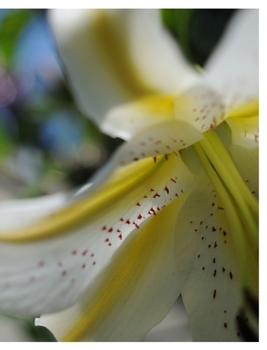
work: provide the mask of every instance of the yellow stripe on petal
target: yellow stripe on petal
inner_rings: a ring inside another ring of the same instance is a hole
[[[156,124],[162,123],[174,119],[174,95],[152,95],[137,100],[137,101],[114,108],[107,114],[107,117],[102,126],[102,130],[114,136],[116,135],[124,139],[130,139],[139,132],[149,127],[151,128]]]
[[[252,100],[240,105],[237,107],[229,111],[226,116],[225,119],[230,118],[242,118],[251,117],[255,116],[255,117],[259,115],[259,103],[258,99],[254,99]]]
[[[173,253],[173,242],[175,230],[177,212],[188,196],[188,191],[173,201],[168,207],[144,223],[136,234],[130,235],[125,244],[121,247],[113,261],[98,278],[76,307],[59,314],[49,316],[44,316],[40,323],[51,329],[59,340],[66,341],[93,340],[98,341],[107,341],[140,340],[153,325],[160,321],[160,313],[162,318],[179,294],[177,278],[175,268],[175,257]],[[63,327],[56,327],[61,319],[65,319]],[[153,290],[150,289],[153,284]],[[164,294],[164,300],[161,299]],[[64,328],[64,334],[61,333]]]
[[[123,198],[125,194],[131,191],[151,176],[155,169],[161,166],[164,157],[159,157],[156,165],[151,158],[141,160],[119,170],[114,174],[110,181],[98,191],[87,197],[74,201],[61,210],[52,214],[41,220],[31,226],[21,229],[5,231],[0,231],[0,241],[5,242],[25,242],[46,239],[59,234],[62,234],[71,228],[78,227],[94,217],[99,211],[107,208],[115,202]]]
[[[127,89],[131,91],[136,96],[141,96],[154,91],[146,85],[144,78],[140,76],[140,75],[133,63],[131,53],[127,44],[127,38],[121,30],[121,22],[123,15],[123,11],[112,11],[98,10],[94,11],[93,22],[92,26],[94,31],[96,43],[103,52],[108,61],[107,63],[114,72],[115,76],[121,80]]]
[[[259,103],[257,98],[253,100],[249,101],[228,112],[225,118],[232,132],[232,138],[233,144],[242,146],[253,151],[258,150],[259,126]]]

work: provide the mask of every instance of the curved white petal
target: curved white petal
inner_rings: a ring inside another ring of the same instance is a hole
[[[232,143],[235,145],[241,146],[248,149],[256,154],[258,152],[259,144],[259,104],[258,100],[253,100],[249,102],[244,104],[230,111],[226,116],[226,121],[231,130],[232,134]]]
[[[102,127],[103,131],[113,136],[118,136],[126,140],[131,139],[139,133],[150,127],[152,133],[152,128],[156,125],[174,120],[186,122],[192,126],[201,133],[217,126],[223,120],[225,111],[220,96],[210,89],[205,83],[203,79],[199,78],[198,84],[177,94],[167,95],[157,95],[149,96],[121,106],[113,108],[107,113],[107,117]]]
[[[175,267],[174,238],[176,215],[180,205],[184,200],[183,196],[174,201],[165,209],[142,224],[139,231],[129,236],[116,253],[113,260],[73,307],[60,313],[52,315],[44,315],[37,321],[37,325],[44,325],[52,331],[58,340],[69,341],[75,341],[79,340],[86,341],[139,341],[143,339],[147,332],[164,318],[173,305],[179,294],[179,289]]]
[[[253,195],[257,198],[259,197],[259,166],[258,157],[251,152],[247,151],[245,147],[232,145],[229,149],[232,158],[239,172],[247,186],[250,190]]]
[[[225,34],[208,61],[205,67],[207,74],[207,79],[217,92],[222,94],[227,109],[231,108],[252,99],[258,97],[258,82],[259,78],[258,65],[259,36],[258,31],[258,10],[240,10],[235,14],[228,27]]]
[[[60,193],[47,196],[36,198],[16,200],[12,200],[0,202],[0,224],[1,230],[13,230],[13,229],[25,227],[60,209],[65,206],[66,202],[71,195]]]
[[[9,223],[17,219],[10,210],[1,223],[0,238],[0,309],[10,313],[31,314],[36,315],[53,312],[63,309],[73,304],[94,279],[110,262],[115,251],[122,244],[129,234],[139,230],[141,223],[150,217],[154,217],[174,199],[192,185],[190,174],[178,155],[172,154],[168,157],[160,156],[156,163],[152,158],[141,160],[117,170],[110,179],[93,192],[85,190],[77,199],[66,204],[65,208],[42,219],[27,228],[15,230],[6,230],[5,222]]]
[[[164,320],[152,329],[146,336],[144,340],[146,342],[189,342],[193,340],[190,334],[190,328],[189,330],[188,320],[184,306],[180,297],[178,299],[171,310],[164,319]]]
[[[79,103],[84,112],[96,122],[105,132],[109,132],[108,124],[105,125],[106,113],[118,106],[140,98],[161,93],[166,94],[180,91],[197,79],[198,75],[185,60],[179,48],[175,42],[163,27],[160,16],[160,12],[156,10],[132,10],[53,10],[50,14],[50,20],[61,55],[72,87]],[[119,125],[116,125],[120,134]]]
[[[117,107],[113,108],[107,113],[105,121],[102,126],[102,131],[114,137],[117,136],[125,140],[129,140],[135,135],[150,127],[152,127],[157,124],[163,123],[174,119],[174,95],[154,95],[152,96],[148,96],[126,104],[123,104]]]
[[[234,236],[238,233],[231,230],[226,212],[230,208],[224,207],[220,199],[209,180],[202,170],[196,177],[198,184],[188,198],[177,219],[176,251],[177,261],[177,267],[181,292],[188,316],[192,335],[194,341],[241,341],[242,337],[237,327],[237,317],[243,302],[243,285],[241,269],[246,267],[239,265],[238,258],[240,254]],[[250,286],[254,293],[257,286],[257,267],[255,258],[250,250],[249,242],[246,242],[248,264],[250,271],[245,271],[253,280]]]
[[[203,133],[211,129],[215,129],[224,119],[224,106],[222,103],[221,98],[216,92],[212,90],[202,82],[202,84],[198,83],[193,87],[184,91],[183,93],[177,96],[174,100],[175,119],[185,121],[192,126],[201,133]]]

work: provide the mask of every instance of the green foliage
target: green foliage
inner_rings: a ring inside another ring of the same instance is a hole
[[[0,58],[4,61],[4,65],[8,66],[12,63],[13,57],[13,53],[16,46],[17,40],[22,30],[29,21],[34,15],[36,10],[24,9],[18,10],[11,10],[4,18],[0,24],[0,35],[1,39],[0,46],[0,54],[1,54]]]
[[[179,43],[188,59],[194,64],[194,60],[191,51],[190,46],[189,37],[190,26],[193,13],[194,9],[162,9],[162,16],[163,22],[166,26],[172,33],[177,40],[179,40]]]
[[[235,10],[233,9],[164,9],[161,11],[163,22],[173,35],[178,42],[188,60],[197,65],[204,66],[204,65],[212,51],[220,39],[229,20]]]

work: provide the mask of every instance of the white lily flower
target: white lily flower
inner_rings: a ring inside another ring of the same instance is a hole
[[[204,74],[198,72],[186,62],[177,44],[163,27],[157,10],[57,10],[51,12],[51,22],[71,86],[83,111],[96,122],[104,132],[127,140],[96,178],[93,184],[68,201],[64,195],[1,206],[0,212],[0,309],[7,312],[37,315],[44,314],[35,323],[48,327],[60,341],[141,341],[149,330],[163,319],[181,293],[189,319],[193,341],[242,341],[236,319],[241,308],[247,308],[243,296],[246,289],[257,298],[258,280],[258,201],[258,11],[245,9],[236,14],[223,39],[206,66]],[[254,320],[247,314],[249,325]]]

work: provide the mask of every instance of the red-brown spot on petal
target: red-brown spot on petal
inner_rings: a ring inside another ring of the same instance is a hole
[[[148,212],[148,214],[152,215],[152,213],[155,217],[156,215],[156,213],[154,209],[153,208],[152,206]]]
[[[104,226],[103,225],[102,230],[106,230],[106,226]]]
[[[138,229],[139,229],[139,225],[134,222],[133,221],[134,226]]]
[[[215,289],[213,292],[213,299],[217,298],[216,297],[217,291]]]
[[[86,264],[83,264],[82,266],[83,270],[86,266]]]
[[[215,227],[213,225],[212,229],[212,233],[213,232],[217,231]]]
[[[84,256],[88,253],[88,249],[87,249],[81,254]]]
[[[138,202],[137,201],[136,206],[140,206],[142,205]]]
[[[113,228],[110,228],[108,231],[110,234],[113,230]]]
[[[165,190],[167,194],[169,194],[169,190],[167,186],[165,186],[164,190]]]
[[[77,250],[73,250],[72,253],[72,255],[76,255],[77,254]]]
[[[157,192],[153,197],[153,198],[160,197],[160,196]]]

